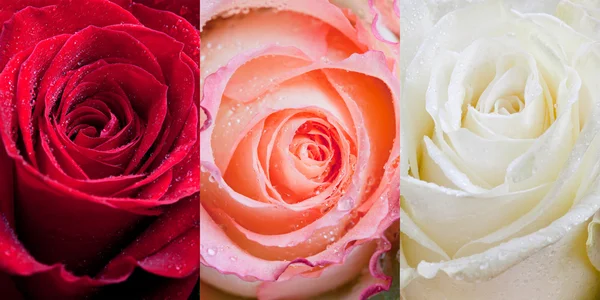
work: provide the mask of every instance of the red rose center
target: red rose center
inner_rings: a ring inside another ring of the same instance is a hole
[[[134,122],[135,114],[128,102],[124,101],[118,101],[116,95],[110,95],[102,95],[87,99],[69,109],[67,113],[63,117],[59,117],[61,120],[60,125],[63,129],[66,136],[77,145],[90,149],[101,148],[109,143],[121,145],[130,139],[132,122]]]

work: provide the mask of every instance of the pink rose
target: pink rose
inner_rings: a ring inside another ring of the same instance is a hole
[[[338,298],[363,299],[390,287],[391,278],[383,273],[379,259],[383,253],[390,250],[392,242],[383,234],[391,225],[396,227],[399,214],[399,86],[393,72],[395,61],[375,48],[371,34],[353,14],[324,0],[286,1],[244,1],[244,7],[236,6],[234,1],[202,1],[200,17],[201,47],[201,87],[202,127],[200,135],[201,182],[200,203],[202,297],[215,296],[206,288],[210,285],[230,294],[265,299],[309,298],[328,293]]]

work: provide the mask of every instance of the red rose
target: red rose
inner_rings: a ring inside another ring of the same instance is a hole
[[[3,145],[0,149],[0,289],[3,299],[62,299],[92,296],[106,299],[139,297],[145,295],[156,298],[186,299],[197,284],[199,263],[198,238],[199,144],[198,140],[199,108],[199,37],[197,28],[189,22],[198,19],[199,3],[172,0],[170,6],[143,0],[141,4],[123,0],[0,0],[0,133]]]

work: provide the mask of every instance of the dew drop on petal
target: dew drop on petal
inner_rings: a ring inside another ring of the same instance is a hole
[[[501,262],[502,261],[506,260],[507,256],[507,254],[503,252],[501,252],[498,254],[498,258]]]
[[[212,248],[210,248],[207,250],[207,254],[210,256],[212,256],[216,255],[216,251],[217,253],[216,249]]]
[[[352,198],[348,197],[347,198],[343,198],[338,201],[337,206],[338,210],[343,211],[347,211],[353,208],[354,202]]]

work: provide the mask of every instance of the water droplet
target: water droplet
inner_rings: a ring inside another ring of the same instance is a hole
[[[210,256],[212,256],[216,255],[216,251],[217,253],[216,249],[212,248],[210,248],[207,250],[207,254]]]
[[[338,210],[342,211],[346,211],[351,210],[354,204],[354,200],[353,199],[349,197],[345,197],[345,198],[340,199],[337,204],[337,206]]]
[[[501,261],[507,260],[506,259],[508,255],[505,253],[504,252],[500,252],[498,255],[498,259]]]

